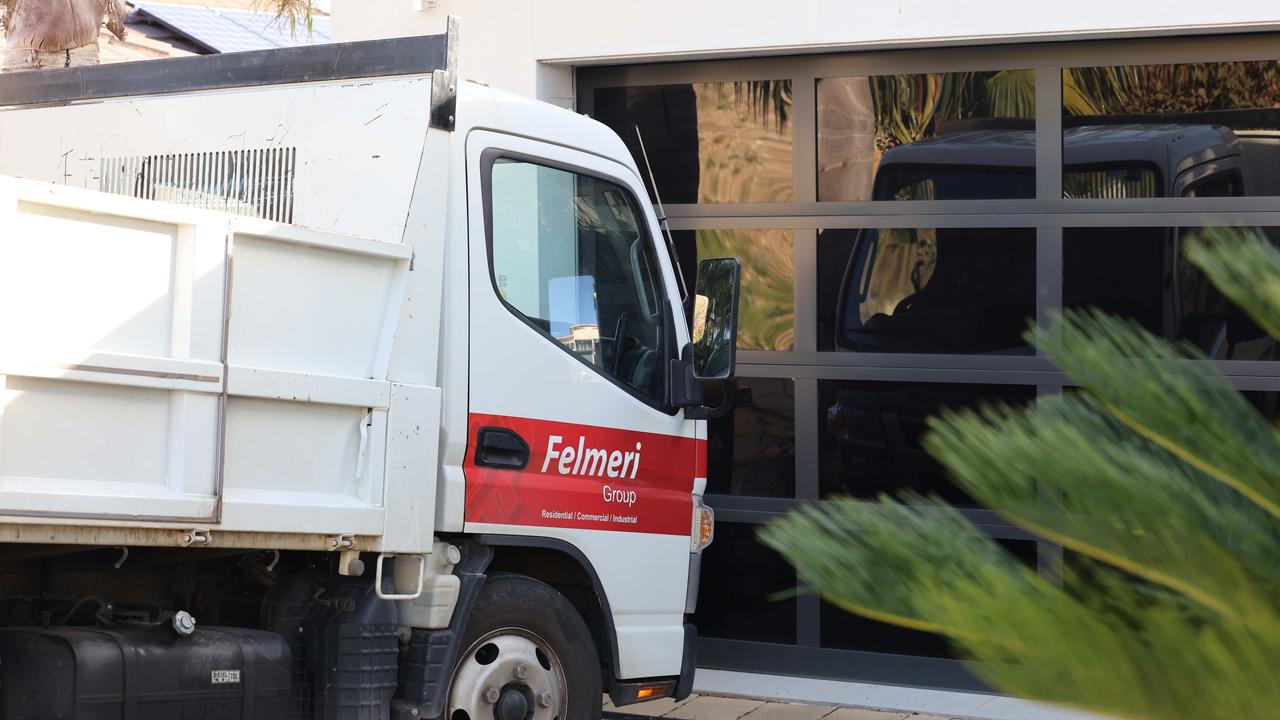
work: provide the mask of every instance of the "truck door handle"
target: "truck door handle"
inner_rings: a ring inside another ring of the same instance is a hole
[[[517,433],[505,428],[486,427],[479,429],[475,454],[475,465],[512,470],[521,470],[527,466],[530,455],[529,446]]]

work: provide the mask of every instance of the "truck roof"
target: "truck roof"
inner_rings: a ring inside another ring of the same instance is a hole
[[[634,173],[638,171],[626,146],[612,129],[588,116],[548,103],[469,81],[459,82],[458,97],[459,114],[466,118],[467,126],[490,129],[526,136],[532,133],[541,140],[573,147],[615,161],[625,159],[625,163]]]
[[[1089,125],[1065,129],[1063,135],[1064,165],[1117,164],[1136,162],[1151,162],[1176,173],[1193,165],[1226,156],[1239,154],[1238,140],[1232,130],[1225,126],[1163,123],[1133,123],[1117,125]],[[884,154],[881,165],[894,164],[970,165],[1009,167],[1033,167],[1035,162],[1035,134],[1033,130],[1003,129],[999,130],[972,130],[947,134],[895,147]]]

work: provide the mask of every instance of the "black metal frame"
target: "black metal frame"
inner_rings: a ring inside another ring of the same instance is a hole
[[[599,648],[609,658],[611,675],[614,679],[621,675],[621,670],[616,627],[607,594],[592,563],[578,547],[564,540],[535,536],[492,534],[476,535],[473,540],[481,545],[493,548],[500,547],[534,548],[558,552],[570,558],[579,565],[590,580],[601,609],[604,625],[602,629],[608,648]]]
[[[405,75],[433,75],[431,126],[452,131],[456,100],[457,19],[450,17],[446,33],[435,35],[220,54],[0,74],[0,107],[53,105],[127,97]]]
[[[1273,30],[1228,34],[1201,29],[1198,36],[1137,38],[917,48],[578,68],[576,79],[577,110],[591,114],[596,88],[791,79],[794,200],[788,202],[725,204],[667,204],[665,208],[672,230],[784,229],[792,231],[795,273],[795,346],[791,351],[742,351],[737,358],[739,377],[792,379],[795,389],[795,496],[787,498],[708,495],[719,521],[759,525],[805,504],[819,501],[820,380],[1027,385],[1039,396],[1057,394],[1074,383],[1043,354],[1019,356],[836,352],[818,350],[816,285],[818,230],[832,228],[1035,227],[1038,320],[1062,305],[1063,230],[1067,228],[1177,226],[1280,226],[1280,197],[1075,200],[1062,198],[1062,69],[1077,66],[1151,64],[1277,59],[1280,35]],[[1036,73],[1036,196],[1025,200],[820,202],[817,193],[817,137],[816,84],[819,78],[1028,68]],[[796,598],[796,644],[786,645],[702,637],[699,663],[707,667],[983,691],[987,689],[959,660],[821,648],[821,599],[811,594]],[[1217,365],[1239,390],[1280,392],[1280,361],[1224,361]],[[959,511],[991,538],[1009,540],[1036,540],[989,510],[965,508]],[[1050,582],[1061,582],[1062,547],[1039,540],[1038,570]]]

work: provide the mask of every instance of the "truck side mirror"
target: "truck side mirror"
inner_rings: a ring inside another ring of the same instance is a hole
[[[693,351],[693,374],[699,380],[725,380],[732,377],[735,369],[740,275],[740,264],[737,258],[703,259],[699,264],[693,307],[692,335]]]

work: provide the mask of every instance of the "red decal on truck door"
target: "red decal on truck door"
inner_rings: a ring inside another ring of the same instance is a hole
[[[469,416],[468,447],[465,463],[466,489],[465,521],[469,522],[573,528],[678,535],[691,534],[693,478],[699,455],[706,453],[705,443],[691,438],[517,417],[474,414]],[[476,465],[476,439],[481,428],[501,428],[517,434],[529,447],[529,461],[521,470]]]

